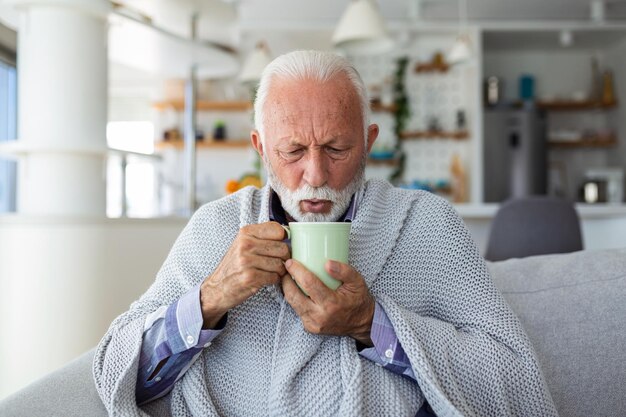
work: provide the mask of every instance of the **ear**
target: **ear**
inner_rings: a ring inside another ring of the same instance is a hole
[[[262,143],[260,134],[257,129],[253,129],[250,134],[252,145],[257,152],[263,160],[264,153],[263,144],[264,143]]]
[[[376,124],[370,124],[368,128],[367,150],[368,155],[369,154],[373,145],[377,138],[379,134],[379,126]]]

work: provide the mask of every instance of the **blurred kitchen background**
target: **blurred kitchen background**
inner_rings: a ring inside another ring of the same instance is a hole
[[[367,178],[387,178],[399,187],[429,189],[454,203],[483,252],[486,247],[490,223],[501,202],[513,197],[549,194],[575,202],[581,221],[585,250],[626,246],[626,205],[623,198],[626,161],[626,61],[626,0],[343,0],[339,1],[267,0],[0,0],[0,399],[95,345],[110,322],[149,286],[176,237],[198,205],[223,197],[245,185],[262,185],[265,173],[249,142],[255,87],[263,67],[274,57],[295,49],[335,50],[349,58],[362,75],[372,99],[373,120],[382,131],[369,159]]]

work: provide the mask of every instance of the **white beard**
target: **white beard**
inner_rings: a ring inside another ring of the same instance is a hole
[[[274,172],[268,160],[264,157],[264,164],[268,174],[268,181],[272,189],[276,192],[280,199],[284,209],[292,218],[298,222],[335,222],[345,213],[349,206],[353,195],[359,190],[364,181],[364,172],[366,159],[364,158],[357,174],[351,182],[342,190],[335,190],[326,185],[316,188],[306,184],[300,188],[294,191],[289,190],[280,180]],[[331,209],[329,213],[315,213],[303,212],[300,207],[300,202],[304,200],[310,200],[313,199],[327,200],[332,202]]]

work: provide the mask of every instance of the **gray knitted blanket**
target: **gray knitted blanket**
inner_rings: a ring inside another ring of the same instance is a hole
[[[414,416],[426,398],[438,416],[557,416],[529,342],[519,322],[493,284],[484,263],[461,219],[447,202],[428,193],[396,189],[384,181],[369,181],[365,186],[350,238],[350,262],[362,275],[391,320],[398,337],[411,362],[418,383],[393,373],[359,356],[352,338],[307,334],[294,310],[283,300],[279,287],[267,287],[230,312],[226,328],[210,347],[206,348],[169,395],[138,409],[134,394],[145,317],[159,307],[173,302],[214,271],[242,225],[268,221],[269,188],[249,188],[200,208],[180,235],[152,285],[142,297],[114,321],[97,349],[93,364],[97,389],[110,414],[116,416],[395,416]]]

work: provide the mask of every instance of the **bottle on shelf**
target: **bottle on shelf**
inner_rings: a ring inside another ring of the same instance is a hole
[[[595,103],[601,102],[602,94],[602,78],[600,73],[599,62],[598,58],[595,56],[591,58],[591,68],[592,72],[590,94],[590,100]]]
[[[614,85],[614,80],[612,71],[607,70],[603,72],[602,81],[602,104],[608,106],[614,105],[616,103]]]
[[[467,175],[461,159],[459,155],[455,153],[452,157],[450,166],[452,199],[454,203],[464,203],[468,201],[467,180]]]
[[[501,95],[503,90],[502,81],[501,79],[495,76],[490,76],[485,80],[484,87],[484,102],[486,106],[496,106],[501,100]]]

